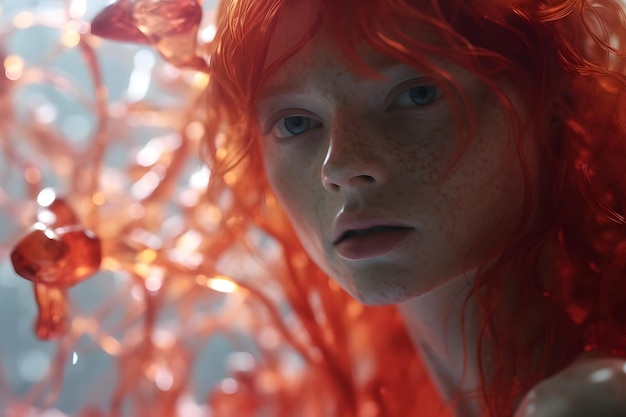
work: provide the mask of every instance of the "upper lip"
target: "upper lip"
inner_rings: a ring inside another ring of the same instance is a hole
[[[388,217],[380,216],[354,215],[344,214],[340,214],[335,221],[333,229],[334,233],[333,238],[333,243],[334,245],[339,243],[346,238],[349,232],[354,231],[361,231],[377,227],[387,227],[412,228],[412,226],[407,225],[407,224]]]

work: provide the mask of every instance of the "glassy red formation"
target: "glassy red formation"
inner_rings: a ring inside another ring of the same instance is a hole
[[[192,0],[121,0],[109,6],[96,16],[91,24],[91,33],[100,37],[113,40],[145,44],[152,44],[164,58],[174,65],[201,70],[205,69],[207,63],[196,53],[198,31],[202,18],[202,6],[198,1]]]
[[[36,327],[36,335],[44,340],[61,336],[67,329],[67,303],[66,292],[68,288],[85,280],[98,271],[102,257],[100,240],[90,231],[83,228],[72,210],[66,202],[57,199],[47,207],[41,209],[38,222],[33,225],[30,230],[15,246],[11,254],[11,260],[16,273],[34,283],[35,296],[39,311]]]

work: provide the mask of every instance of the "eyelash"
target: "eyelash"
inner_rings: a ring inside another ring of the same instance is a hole
[[[389,110],[405,107],[426,107],[434,103],[441,95],[441,91],[436,85],[423,83],[423,84],[416,85],[402,90],[402,92],[395,97],[386,107]],[[424,88],[431,89],[425,92],[431,95],[426,99],[427,103],[418,103],[414,100],[418,99],[412,95],[412,91],[422,89],[421,94]]]
[[[295,115],[282,118],[279,120],[272,126],[271,131],[272,136],[281,139],[291,137],[299,136],[309,132],[312,128],[311,125],[315,129],[322,127],[322,123],[319,121],[311,117],[302,115]],[[287,121],[300,122],[304,122],[307,124],[305,132],[294,134],[296,133],[291,132],[287,126]],[[283,129],[288,132],[280,131]]]
[[[392,93],[393,100],[384,107],[388,110],[393,110],[398,108],[419,107],[425,107],[429,106],[438,100],[441,95],[441,91],[435,84],[422,83],[416,85],[415,80],[410,80],[393,89],[396,90],[402,89],[401,93],[394,97],[393,92]],[[299,136],[303,135],[311,131],[322,127],[324,125],[319,121],[312,117],[304,115],[294,115],[281,118],[272,125],[270,132],[272,136],[278,139],[282,139]],[[419,93],[421,94],[425,92],[430,94],[426,100],[428,102],[421,104],[415,102],[416,98],[411,92],[417,89],[423,89]],[[288,127],[287,122],[300,123],[305,123],[304,131],[300,133],[294,133],[292,130],[297,128],[297,126]],[[431,91],[423,91],[424,88],[431,88]]]

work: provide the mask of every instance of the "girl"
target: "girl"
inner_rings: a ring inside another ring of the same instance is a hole
[[[613,0],[373,0],[309,1],[244,0],[221,3],[215,39],[207,46],[210,58],[206,124],[208,157],[214,173],[210,189],[213,196],[232,194],[234,202],[226,213],[231,231],[242,236],[249,226],[259,227],[279,245],[286,264],[276,272],[293,305],[316,309],[330,335],[318,347],[322,356],[306,358],[311,368],[326,360],[338,364],[334,376],[324,380],[336,401],[318,415],[432,415],[448,412],[455,416],[626,416],[626,290],[624,245],[626,82],[624,48],[626,25],[622,8]],[[326,275],[363,305],[397,305],[416,352],[411,352],[398,321],[390,310],[380,307],[358,313],[353,303],[336,294]],[[353,335],[337,335],[332,332],[334,321],[354,320]],[[434,386],[447,408],[440,408],[431,391]],[[322,301],[306,302],[313,294]]]

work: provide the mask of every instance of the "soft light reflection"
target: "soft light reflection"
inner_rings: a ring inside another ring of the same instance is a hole
[[[19,13],[14,16],[12,24],[18,29],[26,29],[32,27],[35,22],[35,18],[33,13],[24,11]]]
[[[61,43],[68,48],[73,48],[77,46],[80,42],[81,38],[80,29],[78,22],[74,21],[70,21],[63,26],[61,38]]]
[[[130,233],[131,239],[146,246],[147,247],[153,249],[159,249],[163,243],[162,239],[158,236],[143,229],[135,228]]]
[[[68,11],[69,16],[73,19],[79,20],[83,18],[86,12],[87,8],[87,4],[86,0],[72,0],[69,6]]]
[[[52,240],[58,237],[57,236],[54,232],[44,224],[40,222],[36,222],[33,226],[33,229],[42,231],[47,238]]]
[[[7,79],[15,81],[21,78],[24,70],[24,63],[23,59],[19,56],[15,55],[8,55],[4,60],[3,64],[4,68],[4,72]]]
[[[207,86],[209,81],[209,77],[207,74],[203,73],[195,73],[193,76],[192,80],[192,84],[197,87],[201,89]]]
[[[151,270],[151,265],[143,262],[138,262],[140,263],[135,263],[134,268],[134,272],[138,275],[142,277],[146,277],[150,274]]]
[[[56,119],[58,115],[58,111],[56,107],[51,103],[46,103],[37,107],[34,111],[34,116],[38,123],[47,124],[52,123]]]
[[[231,395],[236,393],[239,387],[238,383],[235,379],[231,378],[224,378],[220,383],[220,390],[226,394]]]
[[[137,153],[136,158],[137,163],[141,166],[145,167],[149,167],[155,164],[159,159],[164,151],[162,142],[157,140],[151,140]]]
[[[155,383],[158,389],[162,391],[169,391],[172,387],[174,382],[174,378],[170,370],[162,368],[157,371],[155,378]]]
[[[168,257],[170,261],[177,263],[185,267],[185,268],[194,269],[198,268],[204,261],[203,255],[199,253],[190,253],[179,250],[181,249],[174,248],[168,252]]]
[[[200,121],[195,121],[188,124],[185,128],[185,134],[189,139],[194,140],[201,140],[205,132],[204,127]]]
[[[127,98],[131,101],[139,101],[144,98],[148,91],[150,84],[151,80],[151,76],[149,72],[138,70],[134,70],[129,79],[129,85],[126,92]]]
[[[227,368],[232,371],[241,372],[245,373],[252,372],[256,367],[256,361],[254,357],[251,353],[247,352],[234,352],[229,355],[227,359]]]
[[[205,205],[202,215],[205,216],[206,221],[215,224],[219,223],[222,219],[223,217],[222,213],[216,206],[212,205]]]
[[[72,365],[76,365],[78,361],[79,357],[78,358],[78,354],[77,352],[73,352],[72,357]]]
[[[217,149],[216,154],[217,161],[218,160],[222,160],[226,157],[227,153],[227,151],[224,147]]]
[[[193,396],[188,394],[183,394],[177,403],[177,415],[187,417],[206,417],[210,415],[209,406],[202,404],[198,404]]]
[[[198,203],[200,198],[200,194],[195,190],[183,190],[180,194],[179,199],[180,203],[184,206],[191,208],[196,206]]]
[[[203,238],[202,234],[195,230],[189,230],[177,239],[176,247],[182,251],[189,253],[192,253],[197,250],[202,242]]]
[[[210,171],[207,166],[203,166],[198,170],[191,175],[189,181],[190,186],[196,189],[203,189],[207,187],[210,179]]]
[[[591,383],[598,383],[605,382],[609,380],[614,376],[614,372],[612,369],[608,368],[604,368],[595,371],[590,375],[589,379]]]
[[[201,41],[207,43],[212,41],[217,31],[217,29],[216,25],[210,24],[205,27],[201,30],[199,32],[198,36]]]
[[[159,184],[162,178],[155,170],[151,170],[138,180],[131,188],[131,195],[138,200],[142,200],[148,197],[156,188]]]
[[[57,197],[55,192],[53,188],[47,187],[49,188],[45,188],[40,191],[37,197],[37,203],[42,207],[47,207],[51,205]]]
[[[28,167],[24,172],[24,176],[27,182],[31,183],[29,184],[34,184],[38,183],[41,179],[41,174],[38,168],[34,167]]]
[[[525,412],[525,416],[528,417],[534,417],[537,410],[537,408],[535,403],[530,403],[526,408]]]
[[[106,198],[104,194],[100,192],[95,192],[92,197],[92,201],[95,205],[100,206],[104,205],[106,202]]]
[[[152,70],[156,61],[154,53],[147,49],[138,50],[134,57],[134,68],[130,76],[126,93],[127,97],[130,101],[139,101],[145,97],[149,89],[152,79]]]
[[[145,249],[138,254],[136,258],[138,261],[146,263],[150,263],[156,259],[157,257],[157,253],[155,250],[151,249]]]
[[[136,219],[141,219],[145,214],[145,209],[143,205],[139,203],[132,203],[132,204],[128,206],[128,214],[131,218]]]
[[[280,335],[275,329],[267,327],[262,330],[259,334],[259,345],[266,349],[273,349],[277,348],[280,344],[281,340]]]
[[[199,232],[195,230],[188,230],[177,239],[175,247],[168,252],[168,256],[171,260],[182,264],[192,269],[194,269],[201,265],[204,260],[203,255],[197,251],[203,239],[203,235]]]
[[[148,49],[142,49],[137,51],[134,57],[134,69],[142,69],[148,71],[152,69],[156,62],[155,54],[152,50]]]
[[[219,292],[226,293],[234,293],[238,288],[237,284],[230,280],[226,278],[220,277],[209,278],[203,275],[196,276],[196,284],[207,287]]]
[[[101,264],[101,269],[104,270],[114,271],[119,269],[120,265],[119,261],[114,258],[110,257],[104,257]]]
[[[67,415],[60,411],[56,409],[52,408],[44,411],[40,414],[40,417],[67,417]]]
[[[101,349],[112,356],[119,356],[122,351],[122,347],[119,341],[114,338],[110,336],[105,336],[99,339]]]
[[[160,348],[165,349],[169,349],[173,347],[176,343],[176,338],[175,334],[170,331],[160,328],[161,329],[156,329],[152,332],[151,337],[153,343]]]
[[[130,290],[130,296],[136,301],[143,301],[144,299],[144,294],[140,286],[137,285],[133,285]]]
[[[152,292],[156,292],[160,290],[162,286],[163,281],[163,277],[158,275],[150,275],[145,279],[144,284],[147,290]]]
[[[224,181],[229,185],[233,185],[236,181],[237,180],[237,176],[234,172],[230,171],[230,172],[225,173],[223,177]]]

